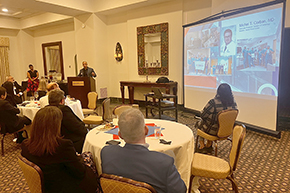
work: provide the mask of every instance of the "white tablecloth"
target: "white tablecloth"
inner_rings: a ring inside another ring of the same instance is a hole
[[[162,128],[166,128],[162,131],[163,139],[172,141],[171,145],[160,144],[158,140],[153,137],[147,137],[146,141],[149,145],[149,150],[152,150],[164,153],[174,158],[175,162],[175,165],[186,185],[188,187],[189,183],[191,168],[191,164],[193,156],[194,144],[194,137],[191,129],[184,125],[179,123],[163,120],[149,119],[145,119],[146,123],[154,123],[157,125],[161,125]],[[101,174],[101,165],[100,152],[104,145],[105,146],[106,141],[114,139],[112,134],[105,133],[99,129],[104,126],[98,126],[90,131],[87,135],[83,148],[83,152],[89,151],[93,154],[97,167],[99,174]],[[121,140],[121,146],[125,145],[125,141]]]
[[[81,104],[79,100],[75,100],[77,101],[69,101],[69,102],[65,104],[70,107],[75,114],[76,115],[82,120],[84,119],[84,116],[82,110]],[[27,104],[24,108],[24,106],[18,106],[18,107],[20,110],[20,115],[22,115],[26,116],[32,120],[37,112],[40,108],[38,107],[28,107]]]

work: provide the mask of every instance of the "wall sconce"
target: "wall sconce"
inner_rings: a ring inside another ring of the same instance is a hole
[[[116,50],[114,55],[115,59],[119,62],[122,61],[123,57],[122,48],[119,42],[117,42],[116,46]]]

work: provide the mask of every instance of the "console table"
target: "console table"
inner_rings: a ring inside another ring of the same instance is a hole
[[[124,92],[124,87],[126,86],[128,87],[129,95],[129,100],[130,104],[133,104],[134,102],[134,87],[144,87],[153,88],[151,87],[165,88],[166,90],[166,94],[170,94],[170,89],[172,88],[173,93],[171,94],[176,95],[177,95],[177,82],[161,83],[150,82],[126,81],[120,81],[120,88],[122,97],[122,101],[123,105],[125,103]]]

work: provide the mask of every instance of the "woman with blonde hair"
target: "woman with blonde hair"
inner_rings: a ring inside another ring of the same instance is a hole
[[[40,79],[39,86],[37,90],[38,94],[38,96],[37,100],[38,100],[42,97],[46,95],[47,91],[47,80],[45,78],[41,78],[43,79]]]
[[[91,169],[84,164],[81,157],[77,155],[71,140],[65,139],[61,136],[61,126],[62,114],[61,110],[53,106],[47,106],[47,107],[40,109],[35,116],[31,127],[32,129],[30,138],[24,141],[21,146],[22,150],[21,155],[27,159],[40,167],[43,172],[44,178],[44,189],[46,193],[53,193],[60,192],[64,193],[73,192],[77,193],[88,192],[96,192],[98,185],[98,179]]]

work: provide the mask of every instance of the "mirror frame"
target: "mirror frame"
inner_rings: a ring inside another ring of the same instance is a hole
[[[168,75],[168,23],[162,23],[158,24],[138,27],[137,28],[137,35],[138,55],[138,74],[141,75]],[[161,37],[161,46],[160,44],[161,51],[160,49],[161,55],[161,67],[159,68],[154,68],[156,67],[151,68],[145,67],[145,48],[144,35],[147,34],[159,33],[160,31]]]
[[[47,69],[46,54],[45,49],[47,47],[54,46],[58,46],[59,48],[60,62],[61,68],[62,80],[64,80],[64,72],[63,59],[62,46],[62,42],[60,41],[56,42],[54,42],[46,43],[42,44],[43,61],[44,67],[44,72],[45,76],[49,75],[46,73],[50,70]]]

